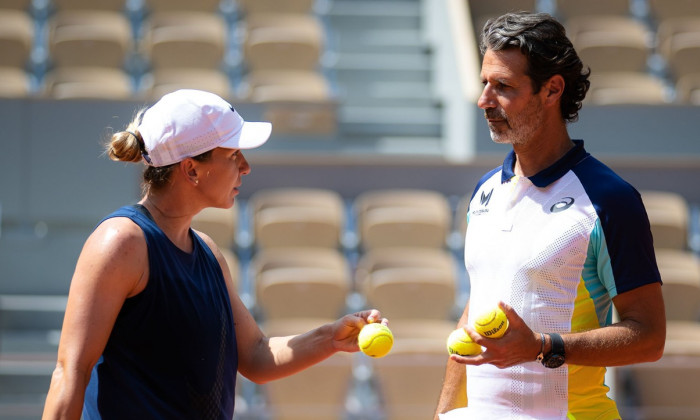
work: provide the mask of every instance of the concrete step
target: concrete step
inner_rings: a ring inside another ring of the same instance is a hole
[[[409,106],[399,107],[381,107],[364,105],[355,107],[345,106],[339,110],[339,128],[344,135],[368,135],[372,136],[381,135],[430,137],[439,137],[441,133],[441,113],[438,107],[413,107]]]
[[[417,29],[397,29],[375,28],[362,31],[347,31],[329,36],[329,49],[336,51],[340,54],[347,53],[382,53],[386,54],[405,53],[426,53],[428,48],[420,33]]]
[[[366,29],[376,28],[389,29],[416,29],[420,27],[421,18],[421,7],[419,1],[397,1],[383,0],[375,1],[365,0],[361,1],[349,0],[336,0],[323,18],[327,21],[330,33],[346,30],[350,32],[360,32]]]
[[[343,103],[348,106],[352,106],[360,104],[367,104],[371,106],[404,106],[408,103],[412,105],[429,106],[433,106],[437,104],[436,100],[428,84],[421,82],[372,81],[347,81],[342,86],[338,86],[337,92],[338,96]]]

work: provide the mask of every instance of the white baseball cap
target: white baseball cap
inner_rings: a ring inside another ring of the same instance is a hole
[[[182,89],[165,95],[145,112],[138,128],[145,145],[144,161],[152,166],[159,167],[176,163],[188,157],[193,157],[218,147],[237,149],[252,149],[260,146],[267,141],[271,133],[271,124],[267,122],[246,122],[230,104],[217,95],[203,91],[188,89]]]

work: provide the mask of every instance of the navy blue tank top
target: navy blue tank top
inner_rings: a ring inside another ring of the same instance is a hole
[[[139,294],[127,299],[119,313],[101,358],[94,368],[86,391],[83,415],[85,420],[102,419],[206,419],[229,420],[233,417],[238,354],[233,318],[228,293],[220,266],[209,247],[190,229],[194,247],[190,255],[175,246],[155,223],[144,206],[124,206],[104,219],[123,217],[129,218],[143,230],[147,244],[150,275],[145,289]]]

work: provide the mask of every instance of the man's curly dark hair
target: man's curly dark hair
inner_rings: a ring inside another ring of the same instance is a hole
[[[488,50],[498,51],[517,47],[528,59],[527,75],[532,79],[534,92],[538,92],[548,79],[557,74],[564,78],[565,88],[561,98],[561,110],[563,119],[569,123],[578,120],[578,114],[590,85],[588,78],[591,73],[589,68],[584,69],[583,64],[569,39],[562,24],[546,13],[536,13],[519,12],[508,13],[488,21],[484,26],[481,37],[480,48],[482,55]]]

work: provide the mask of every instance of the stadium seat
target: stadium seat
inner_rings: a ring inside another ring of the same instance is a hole
[[[281,2],[277,0],[237,0],[237,3],[243,13],[247,15],[262,13],[284,13],[307,14],[311,13],[315,0],[286,0]]]
[[[680,103],[692,105],[700,105],[700,72],[696,73],[688,74],[680,78],[676,84],[676,91],[678,100]]]
[[[143,41],[144,52],[153,69],[172,68],[194,68],[217,69],[222,65],[227,37],[227,30],[225,21],[220,15],[203,12],[181,12],[161,12],[152,14],[147,23]]]
[[[294,247],[298,246],[338,248],[345,222],[343,202],[339,194],[332,190],[304,188],[262,189],[253,194],[249,202],[251,210],[256,245],[260,248],[285,247]]]
[[[192,220],[191,226],[192,228],[203,232],[211,237],[220,248],[232,248],[235,243],[235,237],[238,219],[238,206],[235,205],[228,209],[214,208],[206,208],[199,212]]]
[[[31,89],[31,85],[29,76],[23,69],[11,67],[0,67],[0,98],[21,98],[30,95]]]
[[[368,251],[359,259],[356,272],[356,287],[366,298],[369,306],[379,308],[388,319],[424,319],[449,320],[455,303],[457,284],[457,274],[455,262],[451,254],[447,250],[424,248],[381,248]]]
[[[599,105],[634,104],[663,104],[668,102],[667,97],[667,89],[663,80],[650,74],[638,72],[606,72],[598,73],[594,72],[590,77],[590,87],[586,97],[587,102]]]
[[[591,68],[594,74],[607,71],[630,71],[645,72],[647,68],[647,61],[650,54],[648,31],[642,23],[630,17],[620,16],[587,16],[582,17],[573,17],[566,21],[567,32],[581,59],[585,65]]]
[[[25,12],[18,10],[0,10],[0,52],[0,66],[14,67],[23,69],[27,66],[31,51],[34,38],[34,24],[30,16]]]
[[[0,8],[4,10],[15,10],[24,11],[24,12],[28,11],[32,3],[32,0],[4,0]]]
[[[411,320],[409,323],[389,321],[395,339],[394,346],[388,355],[380,359],[373,359],[372,364],[380,399],[383,404],[387,420],[420,420],[432,418],[438,400],[448,358],[446,347],[446,339],[455,326],[454,322],[435,322]]]
[[[246,20],[246,35],[243,41],[243,49],[246,65],[250,71],[267,70],[313,70],[317,68],[324,42],[324,33],[319,21],[312,15],[286,14],[260,14],[249,16]]]
[[[355,199],[355,212],[358,223],[358,228],[362,247],[366,249],[397,246],[408,247],[412,246],[423,247],[442,248],[446,246],[446,240],[451,221],[451,211],[446,198],[440,193],[427,190],[395,189],[367,191],[361,194]]]
[[[300,70],[262,70],[249,72],[246,79],[247,90],[244,95],[249,100],[253,102],[298,101],[326,101],[330,99],[331,95],[329,83],[322,74],[316,71]]]
[[[657,249],[656,254],[657,261],[663,284],[663,295],[665,303],[667,321],[700,321],[700,261],[697,256],[690,251],[663,249]]]
[[[630,15],[630,0],[588,0],[584,1],[576,0],[556,0],[556,13],[561,19],[566,20],[573,17],[614,15],[619,16],[626,16]]]
[[[693,17],[671,18],[665,20],[660,23],[657,32],[658,50],[667,62],[674,78],[679,79],[688,74],[696,73],[700,72],[700,16]]]
[[[700,17],[700,2],[693,0],[648,0],[649,10],[651,16],[658,22],[671,18],[694,17]]]
[[[47,74],[44,83],[44,89],[46,96],[56,99],[94,99],[117,100],[129,99],[133,91],[132,82],[127,73],[120,69],[116,68],[90,67],[60,67]]]
[[[649,219],[655,248],[667,248],[684,250],[688,248],[689,206],[684,197],[679,194],[665,191],[642,190],[640,193],[646,209]]]
[[[97,1],[93,0],[51,0],[55,9],[60,11],[69,10],[103,10],[119,12],[124,11],[126,0],[101,0]]]
[[[88,11],[80,10],[59,12],[50,19],[49,41],[50,59],[54,66],[59,67],[99,66],[117,68],[123,68],[128,53],[132,50],[133,44],[131,26],[124,14],[118,12],[104,11]]]
[[[167,93],[180,89],[196,89],[208,91],[216,94],[224,98],[229,98],[232,94],[232,89],[230,81],[227,75],[221,71],[217,69],[181,68],[164,68],[162,69],[157,69],[145,75],[142,80],[143,89],[152,100],[157,100]]]
[[[256,305],[266,320],[285,318],[335,318],[342,313],[346,305],[346,298],[351,286],[350,271],[345,257],[338,250],[325,248],[298,248],[278,248],[262,250],[255,255],[253,263],[256,297]]]
[[[652,363],[642,363],[618,368],[618,376],[622,377],[630,388],[635,406],[628,408],[629,412],[625,418],[636,418],[648,420],[657,420],[682,419],[686,420],[697,419],[700,408],[700,399],[697,394],[700,387],[700,322],[669,322],[667,329],[667,336],[664,354],[660,360]]]
[[[148,10],[153,13],[178,11],[199,12],[216,13],[219,9],[221,0],[199,0],[195,1],[189,0],[145,0],[145,5]]]
[[[306,135],[311,134],[327,134],[334,133],[337,128],[337,104],[331,97],[329,84],[323,75],[316,71],[298,70],[261,70],[248,73],[246,81],[246,90],[243,94],[249,101],[265,105],[264,120],[272,122],[274,134]]]
[[[353,380],[352,374],[353,362],[353,354],[339,352],[318,364],[291,376],[266,383],[261,388],[272,420],[341,420],[346,418],[345,401]],[[262,327],[267,336],[284,336],[303,333],[335,320],[335,319],[309,319],[277,320],[265,322]]]

